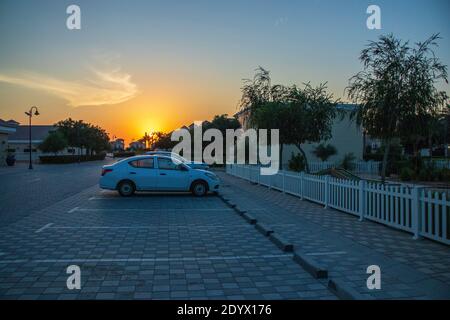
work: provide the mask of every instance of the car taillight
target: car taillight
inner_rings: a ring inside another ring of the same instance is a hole
[[[102,174],[100,175],[104,176],[106,173],[111,172],[114,170],[112,169],[108,169],[102,168]]]

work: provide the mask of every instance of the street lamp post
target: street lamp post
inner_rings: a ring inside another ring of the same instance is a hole
[[[36,106],[32,106],[28,112],[25,112],[25,113],[29,118],[29,169],[33,169],[32,160],[32,141],[31,126],[31,122],[33,114],[33,109],[34,111],[34,115],[36,116],[40,115]]]

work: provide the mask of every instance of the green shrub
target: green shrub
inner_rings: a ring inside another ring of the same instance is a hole
[[[67,155],[45,156],[40,156],[40,163],[45,164],[63,164],[80,162],[93,161],[104,160],[106,156],[106,153],[99,153],[101,154],[91,155]]]
[[[444,168],[440,170],[438,177],[439,180],[443,182],[450,182],[450,169],[446,168]]]
[[[113,157],[116,158],[124,158],[134,156],[137,154],[135,152],[127,151],[119,151],[121,152],[117,152],[113,153]]]
[[[314,154],[324,162],[325,161],[331,156],[337,154],[337,150],[334,146],[330,144],[326,145],[322,143],[323,144],[318,145],[312,153]]]
[[[423,169],[419,171],[418,176],[418,180],[423,181],[427,181],[429,180],[429,176],[427,171]]]
[[[288,166],[291,171],[293,171],[300,172],[305,170],[306,164],[304,157],[300,154],[294,155],[292,152],[291,158],[288,163]]]
[[[353,170],[355,166],[355,162],[354,164],[356,158],[353,153],[347,153],[349,154],[345,154],[345,155],[341,162],[340,167],[346,170]]]
[[[414,172],[411,168],[407,167],[403,167],[400,172],[400,179],[403,181],[411,181],[414,177]]]

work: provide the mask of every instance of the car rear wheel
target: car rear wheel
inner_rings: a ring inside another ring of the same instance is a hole
[[[195,196],[199,197],[204,196],[206,195],[208,190],[205,182],[199,181],[200,182],[195,182],[192,187],[192,192]]]
[[[118,191],[120,195],[124,197],[128,197],[133,195],[135,191],[135,187],[132,181],[123,181],[119,184],[118,189]]]

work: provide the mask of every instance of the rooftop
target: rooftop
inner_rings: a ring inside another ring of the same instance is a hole
[[[52,125],[32,125],[31,128],[32,136],[32,140],[35,141],[39,140],[42,141],[46,138],[50,131],[53,131],[57,129]],[[9,142],[16,141],[28,141],[29,137],[29,126],[27,125],[21,125],[16,128],[16,132],[11,134],[9,137]]]

